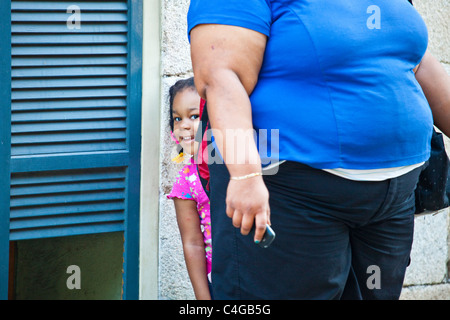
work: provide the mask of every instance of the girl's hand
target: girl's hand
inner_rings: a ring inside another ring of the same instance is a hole
[[[242,180],[230,180],[227,191],[226,205],[227,207],[226,212],[228,217],[232,219],[233,227],[240,228],[242,235],[247,235],[251,230],[254,222],[255,224],[255,231],[254,240],[257,244],[262,238],[266,228],[266,223],[270,224],[269,193],[261,176],[260,176]]]

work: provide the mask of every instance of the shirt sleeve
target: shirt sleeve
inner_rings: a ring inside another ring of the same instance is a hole
[[[178,198],[180,199],[195,200],[195,198],[190,186],[189,179],[190,170],[189,166],[185,166],[179,172],[176,177],[175,181],[173,185],[171,193],[166,197],[169,199]]]
[[[264,34],[269,37],[272,14],[269,0],[191,0],[188,15],[188,36],[192,28],[200,24],[219,24],[237,26],[247,28]]]

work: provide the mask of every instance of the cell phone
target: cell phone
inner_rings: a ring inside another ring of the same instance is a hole
[[[266,230],[261,241],[256,245],[258,245],[263,248],[268,248],[274,240],[276,235],[272,228],[267,224],[266,225]]]

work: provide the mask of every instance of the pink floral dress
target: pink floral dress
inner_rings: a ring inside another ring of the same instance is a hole
[[[211,231],[210,206],[210,201],[203,188],[199,177],[196,164],[192,163],[188,165],[185,165],[178,173],[171,192],[167,197],[169,199],[175,198],[191,200],[195,201],[197,205],[197,209],[200,219],[200,225],[203,235],[205,247],[205,253],[207,265],[207,273],[209,281],[211,281],[211,268],[212,254]]]

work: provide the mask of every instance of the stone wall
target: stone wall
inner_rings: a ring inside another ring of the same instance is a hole
[[[162,0],[161,59],[161,91],[161,144],[160,152],[161,164],[160,207],[160,238],[159,295],[161,299],[195,299],[186,268],[172,199],[168,200],[166,196],[170,191],[176,172],[182,168],[173,162],[171,154],[174,144],[170,137],[169,120],[168,91],[171,85],[179,79],[192,76],[192,67],[190,57],[190,47],[187,39],[186,18],[189,0]]]
[[[168,103],[167,96],[168,88],[178,79],[192,76],[192,69],[190,58],[189,44],[187,40],[186,15],[189,0],[161,0],[162,24],[161,31],[161,128],[160,155],[161,167],[160,202],[159,299],[194,299],[192,288],[186,271],[182,249],[172,201],[165,199],[171,187],[175,174],[180,167],[171,162],[173,143],[170,138],[168,126]],[[448,240],[450,211],[446,209],[436,213],[425,214],[416,217],[415,237],[411,259],[411,264],[407,271],[402,299],[450,299],[450,285],[448,281],[448,269],[449,245]],[[446,0],[414,0],[415,5],[427,24],[429,30],[430,50],[441,62],[450,75],[450,36],[448,18],[450,14],[450,2]],[[446,143],[450,151],[450,144],[447,139]]]
[[[415,219],[415,227],[413,247],[411,255],[411,262],[405,277],[404,288],[402,292],[401,299],[414,300],[418,300],[450,299],[450,284],[448,280],[449,245],[448,241],[449,229],[449,208],[437,212],[418,215]]]
[[[405,280],[405,287],[402,293],[401,299],[450,299],[449,266],[449,236],[450,232],[449,225],[449,208],[441,211],[417,216],[415,220],[415,230],[413,248],[411,256],[411,264],[408,268]],[[450,75],[450,26],[448,18],[450,17],[450,2],[446,0],[413,0],[414,4],[426,22],[429,33],[429,49],[432,53],[442,64]],[[450,140],[446,138],[447,151],[450,155]]]

